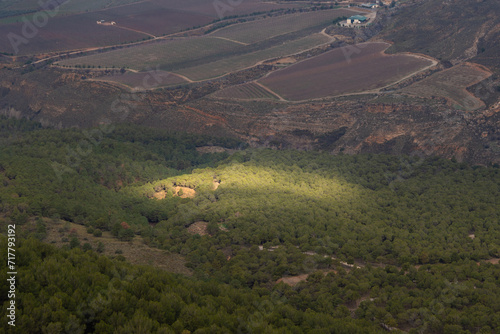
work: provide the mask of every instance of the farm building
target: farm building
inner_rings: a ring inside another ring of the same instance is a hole
[[[373,9],[379,7],[378,4],[372,3],[364,3],[360,5],[360,7],[365,8]]]
[[[101,20],[97,21],[97,24],[109,26],[110,25],[116,25],[116,22],[115,21],[107,22],[104,20]]]
[[[350,17],[347,19],[347,24],[358,24],[365,23],[368,19],[366,17],[359,15],[355,15]]]

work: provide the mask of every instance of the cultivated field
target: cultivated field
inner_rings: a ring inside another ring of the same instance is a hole
[[[197,26],[205,25],[214,20],[213,16],[202,14],[187,12],[182,10],[172,9],[148,2],[144,2],[127,6],[118,7],[103,11],[99,11],[82,15],[92,21],[103,20],[117,22],[117,28],[122,28],[130,29],[157,36],[174,33],[179,31]]]
[[[304,37],[287,36],[292,40],[283,39],[279,41],[275,40],[268,43],[253,45],[245,45],[240,42],[230,40],[219,36],[211,35],[200,37],[183,38],[165,41],[160,41],[144,45],[140,45],[104,53],[61,61],[57,63],[64,66],[88,66],[108,68],[116,68],[125,67],[140,71],[159,66],[162,70],[171,71],[187,77],[193,81],[200,81],[220,76],[235,71],[250,67],[267,59],[298,53],[325,43],[329,42],[332,38],[318,32]],[[317,14],[324,15],[320,11],[309,14]]]
[[[331,39],[320,33],[288,42],[281,45],[242,55],[230,57],[226,57],[220,60],[197,66],[185,68],[174,72],[185,76],[194,81],[200,81],[220,76],[249,67],[268,59],[294,54],[317,46],[327,42]]]
[[[97,25],[95,20],[90,20],[84,16],[80,15],[71,15],[73,16],[57,17],[51,19],[49,24],[44,27],[39,29],[36,35],[25,43],[19,45],[19,55],[46,53],[53,51],[60,51],[77,49],[91,47],[103,47],[109,45],[114,45],[132,41],[140,40],[147,37],[147,35],[129,30],[120,29],[114,26]],[[15,51],[10,42],[7,36],[11,33],[22,36],[23,23],[17,23],[13,24],[0,25],[0,52],[14,53]]]
[[[64,2],[61,0],[56,1],[54,3],[63,3],[60,7],[58,13],[62,15],[69,13],[76,13],[88,11],[102,10],[107,8],[125,5],[141,1],[142,0],[99,0],[71,1],[67,0]],[[37,10],[41,8],[39,0],[2,0],[0,3],[0,9],[4,11],[31,10]],[[44,1],[41,3],[49,3],[48,1]]]
[[[219,14],[226,16],[247,14],[282,8],[297,8],[305,5],[263,3],[258,0],[246,0],[223,11],[217,11],[213,1],[197,0],[180,1],[176,0],[148,0],[144,1],[128,0],[92,0],[88,2],[78,1],[69,1],[61,6],[58,15],[49,19],[48,24],[40,28],[35,37],[29,39],[29,43],[21,44],[19,55],[43,53],[120,44],[177,32],[197,26],[205,25],[219,18]],[[0,23],[0,52],[14,53],[7,36],[11,32],[22,36],[21,32],[23,27],[22,16],[9,16],[8,11],[25,10],[29,12],[26,17],[30,22],[32,14],[28,11],[40,9],[38,3],[30,0],[25,2],[20,1],[16,2],[10,1],[6,4],[0,1],[0,19],[2,14],[7,15]],[[109,26],[96,24],[97,20],[115,21],[117,25]]]
[[[451,101],[452,103],[468,110],[474,110],[483,107],[484,103],[466,90],[466,88],[475,84],[489,77],[492,73],[475,64],[468,63],[464,63],[434,74],[423,80],[409,86],[401,90],[404,93],[425,97],[441,96]]]
[[[286,99],[296,101],[361,92],[379,89],[406,77],[433,64],[432,60],[404,54],[398,55],[387,55],[383,53],[390,45],[386,43],[376,42],[378,43],[365,43],[336,49],[290,66],[286,68],[272,73],[258,82],[261,83]]]
[[[232,86],[217,92],[212,96],[220,98],[241,99],[277,99],[278,97],[255,82],[243,84],[242,85]]]
[[[169,70],[181,68],[197,62],[210,61],[211,58],[219,59],[225,55],[231,54],[240,48],[241,44],[217,38],[205,37],[198,37],[196,38],[186,38],[171,40],[131,47],[100,54],[71,59],[59,62],[59,64],[69,66],[82,65],[86,65],[108,67],[128,67],[140,71],[150,67],[156,68],[158,64],[162,69]]]
[[[253,43],[281,35],[313,27],[318,27],[318,32],[323,27],[330,25],[335,18],[343,16],[350,16],[360,12],[347,9],[335,9],[333,10],[328,10],[300,13],[291,15],[287,15],[259,20],[231,26],[216,31],[211,35],[238,41],[244,43]]]
[[[221,4],[230,5],[225,10],[220,8],[220,13],[225,17],[229,16],[242,15],[268,11],[279,9],[298,8],[306,6],[305,4],[285,3],[276,3],[268,1],[256,0],[232,1],[223,1],[219,2],[203,0],[149,0],[149,2],[157,4],[166,8],[180,10],[193,13],[211,16],[215,19],[219,18],[219,14],[216,7]]]
[[[130,87],[132,90],[133,88],[140,89],[146,89],[163,87],[182,84],[187,83],[187,81],[175,74],[161,71],[162,72],[155,72],[153,77],[152,73],[144,72],[136,73],[130,72],[97,78],[93,80],[95,80],[116,83],[124,85]]]

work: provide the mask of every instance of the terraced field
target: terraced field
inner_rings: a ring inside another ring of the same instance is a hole
[[[248,99],[252,100],[257,99],[277,99],[278,97],[257,83],[251,82],[252,83],[241,84],[243,85],[232,86],[217,92],[212,96],[219,98],[242,99],[244,100]]]
[[[348,9],[335,9],[333,10],[326,10],[302,13],[264,19],[236,25],[227,27],[214,32],[212,36],[222,37],[228,39],[250,44],[277,36],[313,27],[318,27],[318,31],[330,24],[336,18],[344,16],[350,16],[360,12]]]
[[[197,66],[185,68],[174,72],[185,76],[194,81],[200,81],[224,75],[228,73],[250,67],[262,61],[269,59],[293,54],[301,52],[328,42],[331,39],[319,33],[309,36],[288,42],[281,45],[259,51],[237,56],[229,57],[213,62],[207,63]]]

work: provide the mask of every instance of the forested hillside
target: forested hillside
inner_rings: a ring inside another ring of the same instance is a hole
[[[2,118],[0,122],[0,222],[4,232],[9,224],[16,224],[18,236],[18,324],[15,329],[2,322],[2,327],[15,333],[313,333],[376,333],[391,329],[415,333],[493,333],[500,330],[500,243],[500,175],[498,166],[480,167],[438,158],[377,155],[332,155],[328,153],[250,149],[234,140],[171,133],[129,125],[109,126],[84,131],[44,129],[34,122]],[[50,226],[62,222],[81,225],[98,240],[103,233],[112,233],[126,247],[136,240],[184,258],[193,277],[170,274],[153,267],[128,265],[118,253],[112,260],[97,253],[101,250],[63,230],[51,242],[63,248],[47,245]],[[6,308],[7,282],[3,280],[0,297]],[[0,248],[5,259],[6,246]]]

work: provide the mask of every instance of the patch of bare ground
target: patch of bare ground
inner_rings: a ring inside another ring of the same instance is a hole
[[[188,226],[187,230],[189,233],[194,235],[197,234],[201,236],[206,236],[206,235],[210,236],[210,233],[208,233],[208,222],[202,221],[198,221]],[[219,223],[218,226],[219,230],[223,231],[224,232],[228,232],[228,229],[221,223]]]
[[[276,60],[269,61],[265,61],[264,64],[269,65],[287,65],[292,64],[297,62],[297,59],[293,57],[289,57],[289,56],[287,57],[283,57]],[[330,35],[329,37],[331,37]]]
[[[151,247],[145,244],[142,237],[136,235],[130,242],[121,241],[113,237],[110,232],[103,232],[101,238],[88,233],[86,226],[64,221],[46,219],[47,231],[47,235],[44,241],[59,247],[65,246],[72,237],[77,237],[81,244],[89,243],[93,250],[97,250],[100,242],[104,245],[103,254],[111,258],[121,255],[130,263],[140,265],[150,265],[166,271],[188,275],[188,276],[193,274],[185,265],[185,260],[181,255],[175,254],[171,254],[166,251]]]
[[[182,198],[194,198],[196,194],[196,191],[193,189],[186,187],[181,186],[177,186],[175,187],[174,188],[174,196],[178,196]]]
[[[166,191],[164,190],[157,192],[154,194],[153,193],[153,197],[160,200],[165,198],[166,196]]]
[[[203,236],[208,235],[208,229],[207,231],[208,223],[208,222],[203,221],[199,221],[190,225],[187,229],[187,231],[191,234],[199,234],[197,235]]]
[[[492,259],[485,260],[485,262],[493,264],[499,264],[500,262],[500,258],[490,258]]]
[[[173,196],[177,196],[183,198],[194,198],[196,194],[195,190],[188,187],[179,186],[175,186],[172,190],[173,192]],[[153,198],[155,198],[159,200],[165,199],[167,194],[167,190],[163,190],[156,192],[153,194]]]
[[[282,282],[290,286],[294,286],[301,282],[306,280],[309,276],[309,274],[300,274],[302,275],[290,276],[285,276],[277,280],[276,283],[280,283]],[[324,270],[322,274],[326,275],[331,272],[337,274],[337,270]]]
[[[310,274],[302,274],[302,275],[283,277],[279,279],[278,279],[276,283],[280,283],[282,282],[286,284],[291,286],[295,286],[297,284],[302,281],[305,281],[309,275]]]

